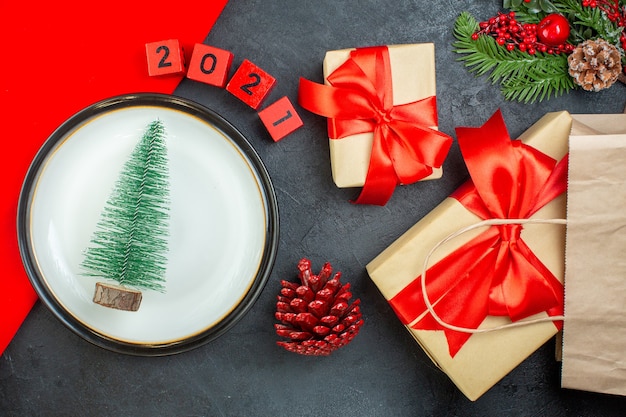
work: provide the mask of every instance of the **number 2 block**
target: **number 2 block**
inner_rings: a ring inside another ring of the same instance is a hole
[[[273,87],[276,81],[274,77],[264,71],[253,63],[246,59],[244,60],[226,86],[226,90],[254,109],[257,109]]]
[[[187,74],[187,78],[222,88],[226,85],[234,53],[214,47],[197,43],[194,47]]]
[[[178,40],[173,39],[163,41],[148,43],[145,45],[146,49],[148,68],[148,72],[150,76],[181,74],[185,72],[185,63],[184,54]]]
[[[261,120],[275,142],[280,140],[302,126],[303,126],[303,122],[297,113],[288,97],[285,96],[280,99],[258,113]]]

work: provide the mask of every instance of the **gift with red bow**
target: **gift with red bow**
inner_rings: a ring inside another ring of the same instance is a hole
[[[355,203],[385,205],[398,185],[407,185],[420,180],[441,178],[441,168],[452,142],[451,137],[438,131],[436,100],[434,45],[430,43],[371,47],[329,51],[324,58],[324,85],[301,78],[298,101],[303,108],[327,118],[332,176],[335,183],[340,188],[363,187]]]
[[[565,229],[559,222],[564,222],[566,211],[567,165],[568,139],[573,118],[566,112],[548,113],[515,140],[511,140],[502,116],[498,110],[481,128],[456,128],[459,146],[470,175],[469,180],[367,265],[368,273],[410,333],[424,350],[470,400],[477,399],[559,331],[562,323]],[[534,323],[510,328],[511,324],[525,321]]]

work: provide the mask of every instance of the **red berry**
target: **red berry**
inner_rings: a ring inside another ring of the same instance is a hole
[[[537,27],[537,35],[540,41],[546,45],[555,46],[565,43],[569,37],[570,29],[569,21],[563,15],[554,13],[549,15],[542,19]]]

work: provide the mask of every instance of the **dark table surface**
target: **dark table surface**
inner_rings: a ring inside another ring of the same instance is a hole
[[[280,210],[280,240],[278,254],[269,282],[250,312],[226,334],[195,350],[173,356],[150,358],[120,355],[89,344],[62,325],[41,303],[37,303],[0,361],[0,416],[516,416],[620,416],[626,413],[626,398],[560,389],[560,366],[554,359],[555,340],[548,342],[478,400],[470,403],[420,349],[402,325],[366,273],[365,265],[468,178],[466,170],[455,143],[445,164],[443,178],[399,188],[385,207],[359,206],[347,202],[357,194],[355,189],[339,189],[332,183],[324,119],[297,107],[305,126],[276,144],[271,140],[254,111],[223,90],[185,79],[174,93],[215,109],[244,133],[260,155],[273,179]],[[235,53],[233,69],[246,57],[274,76],[278,81],[266,104],[287,94],[295,104],[299,76],[322,82],[322,62],[326,50],[372,45],[434,42],[436,51],[439,129],[454,136],[454,126],[478,126],[500,107],[513,137],[517,136],[548,111],[568,110],[573,113],[621,113],[626,105],[626,86],[621,84],[600,93],[573,92],[535,105],[507,102],[485,78],[475,78],[456,59],[451,47],[453,20],[465,9],[481,20],[494,15],[501,5],[501,0],[468,1],[339,1],[231,0],[204,42]],[[295,280],[295,266],[301,257],[310,257],[316,269],[329,260],[353,286],[354,295],[361,298],[365,325],[355,341],[328,357],[305,357],[288,352],[275,345],[274,323],[275,299],[281,279]]]

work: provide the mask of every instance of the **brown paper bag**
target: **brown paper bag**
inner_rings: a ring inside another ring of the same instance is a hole
[[[626,395],[626,114],[609,115],[575,115],[570,141],[565,284],[565,319],[563,331],[562,364],[562,387],[595,392]]]

